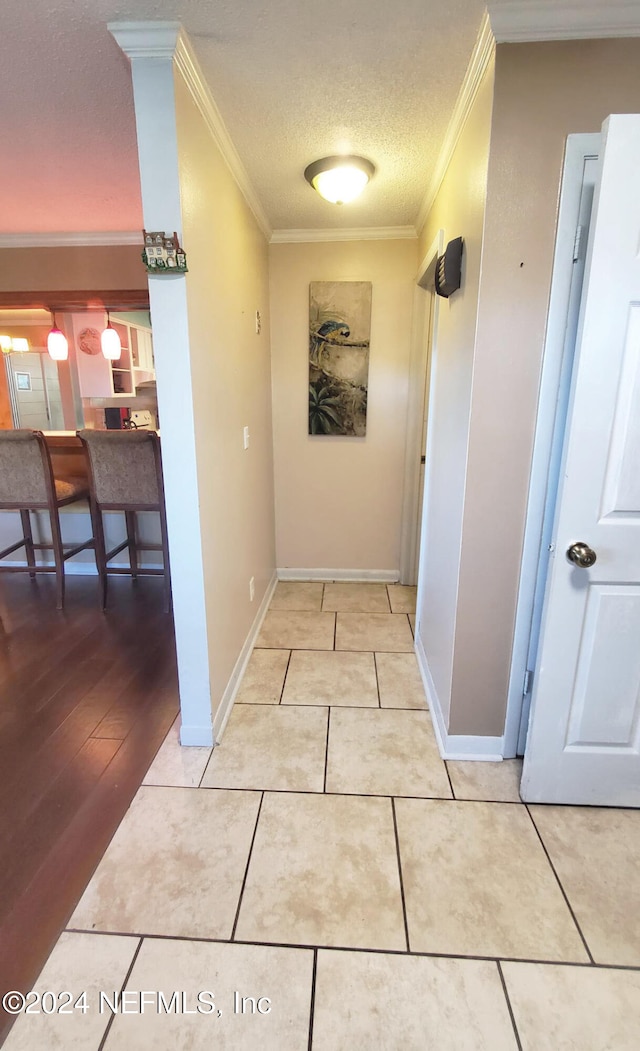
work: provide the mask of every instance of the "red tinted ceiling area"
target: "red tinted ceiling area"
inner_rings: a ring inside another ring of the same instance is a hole
[[[80,17],[56,21],[54,11],[46,21],[36,16],[29,6],[16,4],[11,11],[3,13],[2,38],[0,45],[0,130],[3,158],[0,167],[0,229],[1,233],[140,230],[142,217],[133,98],[129,64],[104,25],[91,24]]]

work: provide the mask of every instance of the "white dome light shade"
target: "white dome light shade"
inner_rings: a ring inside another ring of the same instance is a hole
[[[68,342],[63,332],[54,325],[50,331],[47,338],[47,346],[48,352],[51,358],[56,361],[67,360],[68,356]]]
[[[374,165],[364,158],[353,156],[332,156],[312,163],[305,171],[305,178],[323,198],[331,203],[340,204],[351,202],[361,193],[369,181],[375,170]]]
[[[362,192],[368,181],[366,173],[359,169],[351,166],[341,166],[332,170],[319,173],[314,180],[314,186],[319,194],[327,201],[337,204],[348,203],[353,200]]]
[[[105,358],[109,360],[119,360],[121,356],[121,342],[117,331],[112,328],[110,320],[101,334],[101,343],[102,353]]]

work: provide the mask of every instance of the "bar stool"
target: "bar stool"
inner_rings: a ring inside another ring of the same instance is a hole
[[[119,431],[85,430],[76,432],[87,451],[90,470],[90,502],[98,572],[100,580],[102,610],[106,608],[108,575],[130,575],[134,578],[144,575],[164,575],[165,612],[169,611],[171,603],[170,573],[164,495],[159,438],[155,432],[143,430]],[[124,511],[126,539],[111,550],[106,551],[104,531],[103,511]],[[161,543],[139,542],[137,536],[136,511],[156,511],[160,518]],[[140,551],[163,551],[163,568],[140,568],[138,556]],[[129,550],[129,567],[109,565],[110,561],[125,548]]]
[[[41,431],[19,429],[0,431],[0,510],[20,511],[23,536],[0,552],[0,560],[22,547],[26,548],[26,564],[19,566],[0,565],[0,572],[28,572],[34,581],[37,573],[56,573],[56,608],[61,611],[64,605],[65,583],[64,562],[81,551],[93,547],[93,538],[74,546],[63,544],[60,527],[59,508],[89,496],[88,487],[80,480],[55,478],[45,437]],[[51,543],[34,542],[30,514],[38,509],[49,511],[51,527]],[[34,551],[53,550],[54,566],[36,564]]]

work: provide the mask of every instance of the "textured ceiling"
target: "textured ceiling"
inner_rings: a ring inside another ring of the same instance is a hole
[[[142,225],[132,95],[128,63],[105,27],[110,20],[179,20],[185,27],[236,148],[274,229],[404,225],[414,222],[435,163],[480,26],[484,0],[324,0],[312,5],[299,0],[62,0],[30,0],[3,11],[0,47],[0,128],[3,146],[0,203],[0,232],[135,231]],[[378,171],[360,200],[342,208],[323,202],[305,183],[302,172],[310,160],[347,149],[371,158]]]

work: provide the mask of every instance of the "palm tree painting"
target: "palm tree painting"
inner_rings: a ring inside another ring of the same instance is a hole
[[[372,287],[370,282],[311,282],[310,287],[309,359],[309,435],[336,435],[364,437],[366,428]]]

